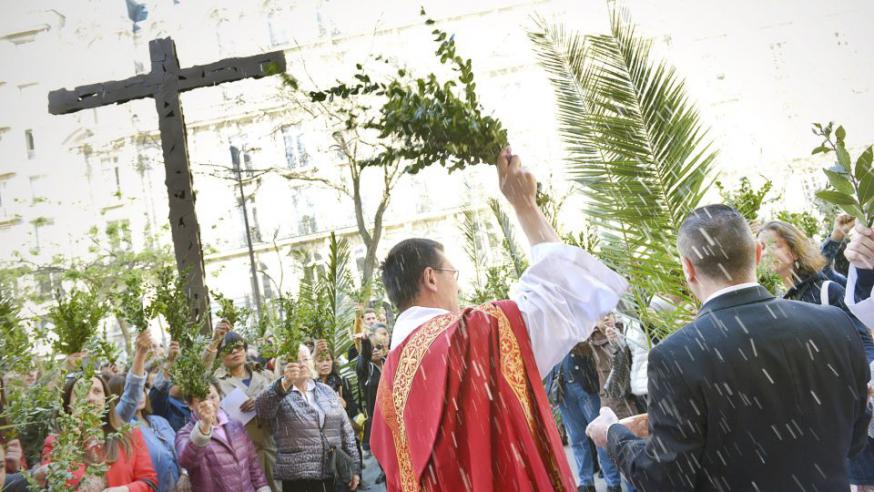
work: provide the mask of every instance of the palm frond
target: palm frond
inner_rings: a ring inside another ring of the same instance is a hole
[[[509,217],[503,211],[497,199],[489,198],[488,204],[496,219],[503,236],[502,244],[507,256],[512,262],[516,278],[520,277],[527,267],[527,260],[516,242],[514,232]]]
[[[586,37],[538,19],[529,35],[542,65],[548,73],[556,95],[560,133],[565,145],[570,173],[585,191],[585,212],[598,230],[602,259],[631,279],[633,304],[645,322],[655,323],[667,334],[687,319],[694,304],[685,287],[676,247],[676,232],[685,216],[698,206],[707,187],[714,179],[713,163],[716,156],[699,121],[698,115],[685,93],[684,83],[673,68],[662,62],[652,62],[649,41],[638,36],[625,11],[611,11],[611,33]],[[679,310],[667,321],[648,310],[649,300],[657,294],[676,299]]]
[[[473,288],[477,289],[482,287],[484,274],[487,267],[486,263],[486,254],[483,247],[483,242],[480,233],[482,226],[479,219],[477,211],[471,210],[465,210],[463,213],[463,220],[459,225],[459,229],[464,238],[464,250],[474,269],[474,275]]]
[[[333,232],[330,234],[328,263],[325,272],[319,281],[324,292],[323,298],[327,301],[327,310],[325,318],[325,335],[335,359],[341,354],[345,354],[352,345],[352,335],[351,330],[355,320],[356,305],[352,293],[354,287],[352,277],[348,267],[350,257],[348,243],[344,238],[339,240]]]

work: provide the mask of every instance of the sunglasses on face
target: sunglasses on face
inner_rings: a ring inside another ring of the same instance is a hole
[[[245,351],[245,344],[241,342],[238,342],[233,345],[228,346],[223,349],[223,353],[227,355],[228,355],[232,354],[238,350],[242,350]]]
[[[376,344],[375,346],[374,344],[374,349],[381,350],[382,350],[386,347],[385,346],[384,344]]]

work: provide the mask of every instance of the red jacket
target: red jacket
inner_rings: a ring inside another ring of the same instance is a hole
[[[107,487],[127,486],[130,492],[150,492],[157,487],[157,476],[152,464],[147,446],[139,429],[134,427],[129,437],[131,455],[129,457],[125,451],[124,446],[120,446],[118,458],[110,467],[105,477]],[[47,464],[51,462],[51,454],[57,435],[51,435],[46,438],[42,454],[42,463]],[[85,472],[86,466],[82,465],[73,471],[73,477],[66,484],[72,489],[78,486]]]

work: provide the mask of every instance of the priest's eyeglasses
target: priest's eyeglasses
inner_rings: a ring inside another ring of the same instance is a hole
[[[459,278],[459,271],[457,270],[452,269],[434,268],[434,270],[444,272],[449,272],[453,273],[456,279],[456,282]]]

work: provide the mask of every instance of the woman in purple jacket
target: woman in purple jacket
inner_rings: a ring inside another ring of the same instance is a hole
[[[230,420],[220,408],[219,391],[214,382],[210,386],[208,398],[201,400],[197,398],[186,397],[192,412],[192,421],[179,430],[176,436],[176,447],[180,466],[189,471],[192,489],[201,492],[271,492],[268,483],[257,457],[254,446],[240,423]]]

